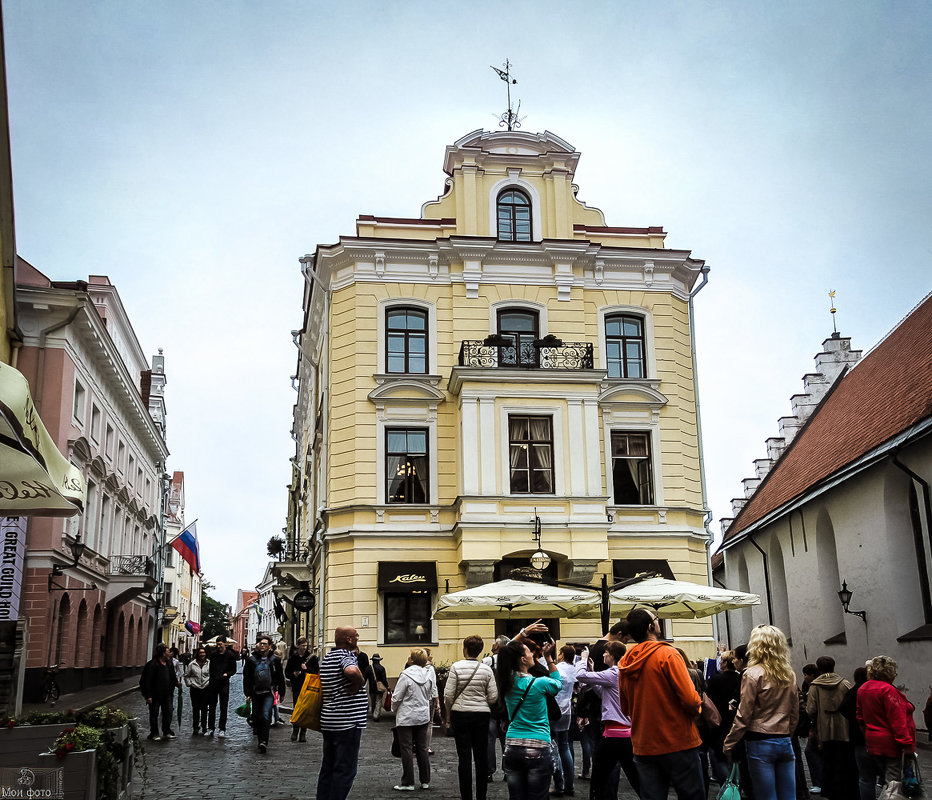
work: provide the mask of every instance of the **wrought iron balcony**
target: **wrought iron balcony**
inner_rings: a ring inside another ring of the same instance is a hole
[[[155,567],[152,559],[143,555],[132,555],[128,556],[118,555],[110,557],[110,565],[109,574],[112,576],[144,576],[155,577]]]
[[[468,367],[514,369],[586,370],[593,369],[593,344],[586,342],[565,342],[552,335],[537,340],[515,343],[512,338],[492,334],[484,340],[462,340],[459,356],[459,366]]]
[[[109,558],[109,579],[106,592],[106,603],[115,605],[122,604],[142,594],[153,591],[158,583],[155,571],[155,562],[149,557],[142,555],[114,555]]]

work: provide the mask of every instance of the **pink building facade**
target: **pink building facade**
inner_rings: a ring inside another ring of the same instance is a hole
[[[168,452],[165,441],[164,360],[160,354],[149,362],[140,347],[116,288],[103,276],[91,276],[87,282],[54,282],[23,260],[18,263],[17,306],[24,338],[17,367],[28,379],[39,412],[58,448],[87,479],[85,514],[70,518],[30,517],[27,522],[25,570],[19,614],[27,622],[23,701],[40,700],[46,667],[57,664],[62,693],[126,676],[141,668],[150,653],[161,615],[162,547],[164,535],[165,466]],[[71,545],[77,541],[87,546],[75,565]]]

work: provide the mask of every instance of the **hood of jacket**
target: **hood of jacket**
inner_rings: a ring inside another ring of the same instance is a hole
[[[411,681],[419,685],[423,685],[427,683],[431,677],[432,673],[428,667],[423,667],[416,665],[412,665],[407,667],[403,670],[403,674],[407,675]]]
[[[833,673],[827,673],[817,677],[813,680],[811,685],[816,685],[830,687],[836,687],[844,680],[843,676]]]
[[[628,677],[636,678],[640,673],[648,658],[654,654],[658,649],[670,646],[666,642],[652,641],[649,640],[636,645],[626,652],[618,666],[619,672]]]

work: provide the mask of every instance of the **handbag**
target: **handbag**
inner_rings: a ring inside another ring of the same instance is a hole
[[[702,721],[710,728],[714,729],[720,727],[722,721],[720,712],[713,702],[704,691],[701,695],[701,710],[700,712]]]
[[[302,688],[296,701],[291,716],[291,721],[294,726],[320,731],[320,722],[322,702],[321,684],[319,674],[307,673]]]
[[[884,787],[880,795],[880,800],[911,800],[922,795],[922,783],[917,759],[914,754],[904,754],[902,758],[902,780],[890,780]]]
[[[383,703],[383,709],[386,711],[391,711],[392,697],[392,692],[389,688],[384,694]]]
[[[392,734],[391,755],[396,758],[401,758],[401,753],[399,740],[398,738],[397,727],[392,727],[391,730]]]
[[[717,796],[717,800],[741,800],[741,794],[739,784],[739,765],[736,760],[732,765],[728,778],[725,783],[723,783]]]

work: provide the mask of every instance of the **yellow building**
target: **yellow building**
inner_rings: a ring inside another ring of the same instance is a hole
[[[356,233],[301,259],[306,282],[303,329],[293,332],[299,349],[294,431],[297,448],[289,504],[286,553],[275,569],[286,601],[305,584],[317,594],[315,611],[292,617],[318,648],[326,646],[339,624],[357,627],[362,650],[381,653],[390,673],[399,671],[412,644],[432,646],[435,664],[455,659],[465,634],[515,630],[520,624],[431,620],[437,595],[502,578],[537,550],[533,532],[539,519],[542,547],[553,559],[547,575],[588,584],[652,568],[677,579],[708,583],[708,559],[692,339],[691,296],[705,283],[706,266],[687,251],[665,249],[663,229],[607,227],[602,213],[579,200],[573,180],[580,153],[554,134],[474,131],[445,149],[446,191],[413,218],[358,217]],[[669,624],[666,632],[695,657],[715,652],[711,622],[702,620]],[[584,642],[601,636],[598,620],[559,622],[559,639]]]

